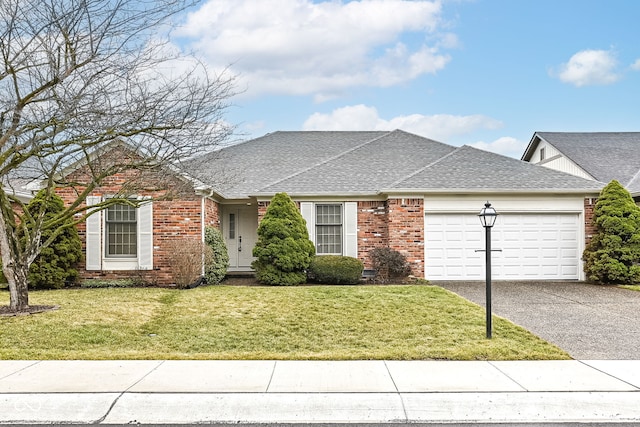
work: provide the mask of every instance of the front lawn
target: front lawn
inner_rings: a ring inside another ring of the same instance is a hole
[[[31,305],[61,305],[59,310],[30,316],[0,317],[0,359],[387,359],[441,359],[464,360],[569,359],[565,352],[501,318],[494,318],[494,339],[485,339],[485,310],[437,286],[326,286],[270,287],[211,286],[185,291],[152,288],[100,289],[80,289],[30,292]],[[9,292],[0,292],[0,305],[8,304]]]

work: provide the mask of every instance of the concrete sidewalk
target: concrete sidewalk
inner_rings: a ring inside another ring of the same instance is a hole
[[[640,421],[640,361],[573,361],[502,361],[498,362],[430,361],[0,361],[0,423],[93,423],[97,424],[156,423],[174,424],[187,423],[355,423],[506,422],[617,422]]]

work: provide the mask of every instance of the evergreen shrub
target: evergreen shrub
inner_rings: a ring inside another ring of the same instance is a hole
[[[28,278],[28,283],[31,288],[38,289],[58,289],[68,285],[72,285],[77,282],[79,275],[77,265],[82,259],[82,244],[72,218],[70,217],[64,222],[43,228],[41,235],[41,241],[45,241],[57,233],[51,244],[43,248],[38,256],[30,266]],[[58,195],[49,193],[45,190],[41,190],[25,207],[29,213],[35,216],[44,208],[45,212],[43,219],[45,223],[64,211],[64,202]],[[28,224],[28,228],[33,227]]]
[[[205,229],[205,243],[210,249],[210,259],[206,260],[205,269],[205,279],[208,284],[219,284],[226,275],[229,264],[229,257],[227,248],[221,231],[215,227],[207,226]]]
[[[340,285],[347,284],[358,284],[362,276],[364,265],[359,259],[347,256],[331,255],[322,255],[320,256],[315,256],[312,260],[308,270],[308,275],[309,279],[319,283]]]
[[[259,282],[270,285],[294,285],[306,282],[306,271],[315,253],[314,245],[309,239],[306,223],[292,199],[285,193],[278,193],[273,197],[267,210],[257,230],[258,240],[253,250],[253,255],[257,259],[251,264],[256,272],[256,277]]]
[[[606,284],[640,284],[640,209],[633,200],[630,194],[619,182],[614,180],[609,183],[601,192],[595,206],[593,219],[596,231],[583,253],[584,269],[588,281]]]

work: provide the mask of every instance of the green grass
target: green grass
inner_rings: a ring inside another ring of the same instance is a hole
[[[336,286],[258,287],[214,286],[185,291],[151,288],[117,289],[80,289],[30,292],[30,302],[34,305],[61,305],[60,310],[28,316],[0,318],[0,359],[320,359],[329,360],[352,359],[440,359],[463,360],[568,359],[565,352],[501,318],[495,317],[493,340],[485,339],[484,309],[441,288],[429,286]],[[8,292],[0,294],[0,305],[8,305]]]
[[[627,289],[635,291],[640,291],[640,285],[622,285],[621,288]]]

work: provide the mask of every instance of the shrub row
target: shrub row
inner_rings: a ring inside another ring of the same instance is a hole
[[[325,255],[321,256],[315,256],[311,262],[307,273],[310,281],[319,283],[340,285],[347,284],[358,284],[361,278],[364,266],[361,261],[353,257],[333,255]]]

